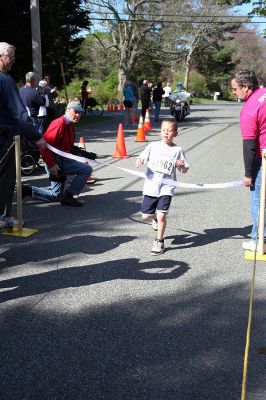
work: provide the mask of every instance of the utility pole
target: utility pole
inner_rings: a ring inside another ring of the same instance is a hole
[[[33,72],[35,73],[36,81],[37,83],[41,78],[42,80],[42,62],[41,39],[40,22],[39,11],[39,0],[30,0],[31,22],[32,44],[32,52]]]

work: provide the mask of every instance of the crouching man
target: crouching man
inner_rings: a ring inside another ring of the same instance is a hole
[[[44,201],[60,201],[63,206],[70,206],[81,207],[83,204],[73,197],[80,194],[88,178],[92,172],[92,168],[89,164],[85,164],[59,155],[46,148],[41,153],[46,166],[46,171],[50,177],[51,185],[49,189],[23,185],[22,190],[22,197],[30,196],[32,199]],[[64,115],[52,121],[43,136],[47,143],[59,150],[68,153],[84,156],[95,160],[97,154],[91,153],[82,154],[76,146],[74,146],[75,138],[75,132],[74,125],[78,122],[83,111],[83,109],[78,101],[71,101],[67,106]],[[65,191],[64,184],[66,179],[66,175],[73,175],[74,177]]]

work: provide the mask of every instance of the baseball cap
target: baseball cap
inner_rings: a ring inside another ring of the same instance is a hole
[[[80,102],[78,101],[72,101],[68,103],[66,108],[69,109],[67,108],[71,108],[78,112],[82,112],[85,110],[82,107]]]

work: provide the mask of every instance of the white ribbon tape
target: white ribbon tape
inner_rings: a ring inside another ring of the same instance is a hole
[[[87,158],[73,155],[74,154],[64,152],[60,150],[59,150],[47,143],[47,146],[52,152],[57,154],[65,158],[66,158],[78,161],[79,162],[87,164],[89,163],[89,160]]]
[[[243,185],[242,180],[223,183],[211,184],[196,183],[196,184],[171,181],[162,179],[162,183],[172,184],[178,188],[204,189],[222,189],[226,188],[239,187]],[[88,164],[91,161],[98,164],[103,165],[112,165],[107,162],[100,162],[99,160],[88,160],[87,158],[73,155],[74,154],[64,152],[55,148],[49,144],[46,146],[53,152],[65,158],[71,159],[75,160],[79,162]],[[142,178],[146,178],[146,173],[142,172],[120,167],[115,166],[115,167],[128,173]]]

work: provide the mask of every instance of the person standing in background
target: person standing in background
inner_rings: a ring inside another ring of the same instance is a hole
[[[165,92],[162,88],[162,83],[160,82],[158,82],[157,86],[153,91],[153,101],[155,108],[155,121],[158,122],[159,122],[159,116],[161,107],[162,97],[163,96]]]
[[[43,80],[46,81],[47,85],[45,87],[45,94],[48,94],[49,104],[47,108],[47,126],[49,125],[51,121],[53,121],[56,117],[56,106],[54,100],[58,97],[57,88],[57,87],[50,83],[50,76],[47,74],[45,74]]]
[[[21,99],[28,112],[28,113],[32,120],[34,126],[39,130],[39,121],[38,116],[40,107],[45,106],[45,96],[41,94],[40,94],[38,90],[36,90],[35,76],[34,72],[28,72],[26,75],[26,81],[24,86],[20,88],[19,93]]]
[[[164,96],[164,103],[165,107],[169,107],[169,97],[171,93],[171,86],[169,82],[168,82],[164,88],[163,87],[164,93],[165,91],[163,98]]]
[[[139,98],[138,91],[138,87],[136,83],[132,81],[129,82],[129,87],[130,87],[133,93],[132,101],[133,103],[133,108],[136,115],[138,119],[139,116],[138,103]]]
[[[39,124],[39,131],[42,135],[44,133],[48,125],[47,120],[47,111],[49,104],[49,100],[48,95],[45,90],[47,83],[45,80],[41,80],[38,85],[37,90],[40,95],[45,99],[45,104],[41,106],[40,106],[37,118],[38,118]]]
[[[151,90],[149,86],[148,85],[148,80],[143,80],[143,83],[140,89],[141,97],[142,108],[141,112],[143,117],[144,120],[145,118],[146,110],[149,109],[151,96]]]

